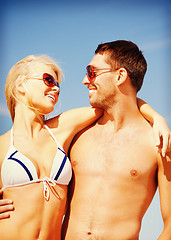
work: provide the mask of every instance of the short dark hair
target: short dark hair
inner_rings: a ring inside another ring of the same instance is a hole
[[[137,45],[130,41],[122,40],[119,40],[115,41],[99,44],[96,50],[95,49],[95,54],[102,54],[100,55],[106,54],[107,56],[106,62],[111,65],[112,68],[120,68],[122,67],[126,69],[129,75],[129,77],[133,86],[136,90],[137,92],[140,90],[143,83],[144,76],[146,72],[147,68],[147,63],[140,49],[139,49]]]

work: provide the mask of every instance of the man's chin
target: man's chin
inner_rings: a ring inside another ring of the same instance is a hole
[[[100,104],[96,102],[91,99],[89,99],[89,101],[92,107],[97,108],[102,108],[104,107]]]

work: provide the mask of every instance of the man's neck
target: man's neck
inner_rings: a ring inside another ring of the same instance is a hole
[[[128,98],[128,97],[119,101],[114,105],[104,110],[104,115],[99,119],[98,123],[101,124],[114,124],[115,128],[115,131],[117,131],[131,124],[131,125],[138,120],[142,120],[143,118],[139,111],[136,100],[136,98]]]

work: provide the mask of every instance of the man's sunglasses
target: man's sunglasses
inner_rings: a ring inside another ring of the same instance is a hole
[[[90,65],[89,64],[86,68],[86,75],[88,79],[90,82],[92,81],[98,76],[104,73],[115,71],[111,68],[95,68],[94,66]],[[97,74],[97,70],[98,71],[100,70],[107,70],[104,72],[100,72],[102,73]]]
[[[52,87],[57,86],[59,89],[60,87],[59,82],[56,82],[53,76],[47,73],[44,73],[42,76],[42,78],[32,77],[32,79],[34,79],[43,80],[46,86],[47,85],[48,87]]]

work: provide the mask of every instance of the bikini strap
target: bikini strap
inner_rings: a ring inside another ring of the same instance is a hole
[[[60,145],[54,135],[51,130],[48,126],[44,124],[44,126],[48,131],[54,140],[56,142],[57,146],[61,146]]]
[[[12,147],[14,145],[13,138],[13,126],[11,129],[11,137],[10,142],[12,143],[10,143]]]

